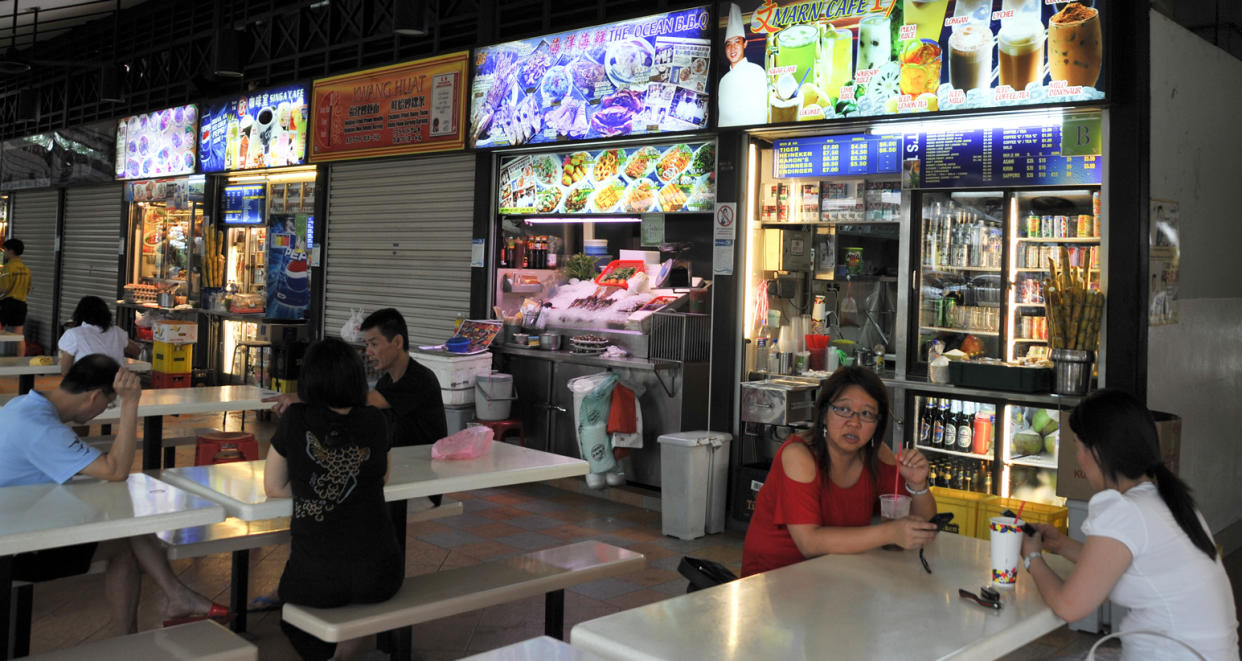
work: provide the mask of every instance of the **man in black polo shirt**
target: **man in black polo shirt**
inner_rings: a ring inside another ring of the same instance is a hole
[[[408,334],[406,322],[396,309],[386,308],[372,313],[361,324],[367,357],[375,368],[383,373],[373,390],[368,393],[367,404],[385,411],[389,419],[393,447],[431,444],[447,435],[447,425],[440,387],[434,372],[410,358],[408,351]]]

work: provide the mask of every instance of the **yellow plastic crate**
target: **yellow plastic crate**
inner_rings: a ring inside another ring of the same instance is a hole
[[[153,371],[169,374],[185,374],[192,372],[192,363],[193,345],[171,344],[163,342],[153,342]]]
[[[1068,534],[1068,508],[1027,501],[1022,511],[1022,520],[1033,523],[1044,523],[1053,525],[1063,533]],[[983,539],[990,539],[989,523],[992,517],[1001,516],[1002,512],[1007,509],[1017,513],[1024,500],[998,497],[993,496],[980,503],[977,522],[976,537]]]
[[[988,494],[941,487],[930,487],[936,502],[938,512],[953,512],[954,518],[945,526],[945,531],[970,536],[975,536],[976,532],[979,503],[993,497]]]

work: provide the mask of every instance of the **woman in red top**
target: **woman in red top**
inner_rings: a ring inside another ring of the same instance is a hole
[[[829,553],[858,553],[893,543],[907,549],[919,548],[933,539],[937,527],[927,521],[936,513],[936,503],[928,488],[929,464],[917,449],[904,450],[899,461],[883,441],[890,409],[886,386],[873,372],[856,366],[838,369],[821,387],[815,408],[815,424],[808,438],[793,435],[778,451],[769,474],[758,495],[743,549],[742,576],[747,576]],[[878,511],[878,494],[893,491],[899,472],[904,484],[899,492],[912,497],[910,518],[870,525]]]

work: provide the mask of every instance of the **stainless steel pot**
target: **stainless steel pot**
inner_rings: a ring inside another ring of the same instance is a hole
[[[541,348],[549,350],[556,351],[560,349],[562,340],[562,336],[560,334],[552,333],[546,333],[539,336]]]
[[[175,298],[173,294],[169,292],[163,292],[158,295],[158,304],[160,307],[171,308],[176,305]]]

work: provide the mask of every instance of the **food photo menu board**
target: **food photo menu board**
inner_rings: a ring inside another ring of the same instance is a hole
[[[1042,104],[1098,101],[1104,99],[1102,11],[1107,11],[1106,0],[1063,2],[1052,0],[854,0],[847,2],[768,0],[721,2],[718,12],[726,59],[717,95],[720,126],[760,125],[855,117]]]
[[[199,146],[199,157],[204,173],[300,165],[305,162],[307,129],[307,85],[296,85],[257,92],[243,97],[217,101],[204,105]]]
[[[502,159],[499,175],[499,213],[517,215],[540,214],[602,214],[660,212],[667,213],[712,211],[715,202],[716,146],[714,142],[654,145],[563,153],[548,152]]]
[[[118,120],[116,139],[115,175],[119,179],[137,179],[180,175],[194,173],[196,165],[196,136],[198,124],[198,107],[192,104],[128,117]]]
[[[483,148],[703,129],[708,126],[710,31],[708,7],[700,7],[476,49],[471,91],[470,145]]]

